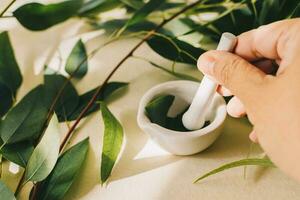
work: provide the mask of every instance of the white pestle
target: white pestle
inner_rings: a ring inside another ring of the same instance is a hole
[[[218,84],[206,76],[204,76],[191,104],[189,108],[185,114],[183,116],[182,121],[184,126],[189,130],[196,130],[201,128],[204,126],[209,107],[215,94]],[[223,33],[221,37],[220,41],[218,45],[217,50],[231,52],[234,48],[237,42],[237,37],[234,35],[230,33]]]

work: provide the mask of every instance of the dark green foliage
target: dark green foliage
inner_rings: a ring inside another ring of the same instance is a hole
[[[1,122],[0,131],[1,138],[4,144],[10,144],[24,141],[29,140],[33,140],[39,138],[40,134],[42,133],[42,129],[45,123],[48,113],[48,109],[45,105],[43,99],[44,94],[44,90],[43,86],[38,86],[28,93],[15,107],[10,110],[5,119]]]
[[[63,199],[73,183],[83,164],[87,155],[88,150],[89,146],[89,140],[88,138],[73,146],[60,156],[57,162],[55,167],[52,171],[50,175],[42,182],[41,186],[37,192],[37,199],[42,200],[58,200]]]
[[[22,77],[16,59],[14,55],[14,52],[7,32],[4,32],[0,33],[0,118],[6,114],[13,104],[14,98],[18,89],[20,86],[22,82]]]
[[[83,0],[69,0],[58,3],[46,5],[38,3],[29,3],[24,5],[17,9],[13,13],[14,15],[23,26],[31,30],[37,31],[46,29],[51,27],[57,24],[65,21],[71,17],[76,15],[78,11],[82,6]]]
[[[75,110],[69,115],[67,117],[64,121],[66,120],[69,121],[76,120],[80,114],[96,92],[97,88],[93,89],[80,96],[79,97],[79,101],[77,106]],[[97,101],[104,101],[108,99],[113,93],[122,88],[127,86],[128,84],[129,83],[119,82],[111,82],[104,86],[103,91],[99,96],[98,95]],[[85,117],[96,111],[100,109],[100,104],[97,102],[95,102],[92,106],[86,113],[84,116]]]
[[[47,105],[52,105],[57,96],[60,96],[57,101],[55,105],[55,112],[60,122],[61,121],[65,121],[69,115],[71,115],[75,110],[76,109],[79,102],[79,96],[75,88],[71,82],[66,80],[68,79],[62,75],[58,75],[54,74],[52,75],[45,75],[44,79],[46,92],[46,97],[45,102],[46,100]],[[63,92],[60,92],[62,87],[64,86],[65,85]],[[58,94],[61,93],[60,95]]]

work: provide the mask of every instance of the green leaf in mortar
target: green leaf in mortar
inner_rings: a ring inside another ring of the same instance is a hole
[[[75,45],[72,50],[67,60],[65,68],[66,72],[76,78],[81,78],[85,76],[88,70],[88,67],[87,54],[85,46],[81,39]]]
[[[37,146],[34,150],[28,162],[25,173],[25,182],[32,181],[36,181],[38,182],[44,180],[50,173],[54,167],[58,158],[59,152],[60,142],[59,125],[58,120],[55,114],[54,114],[45,133]]]
[[[105,103],[101,103],[101,110],[105,128],[104,132],[103,143],[102,153],[101,170],[101,184],[105,183],[111,174],[111,173],[122,147],[123,139],[123,129],[121,124],[120,123],[109,110],[106,105]]]
[[[62,2],[51,4],[46,5],[39,3],[29,3],[22,6],[16,9],[13,14],[16,18],[22,25],[28,29],[32,30],[37,31],[43,30],[51,27],[59,23],[63,22],[72,17],[76,15],[78,11],[82,6],[83,0],[67,0]]]
[[[175,98],[175,96],[171,95],[168,95],[164,96],[160,96],[156,98],[149,102],[145,109],[146,113],[146,114],[152,123],[155,123],[161,126],[166,127],[167,121],[167,114]]]
[[[54,168],[48,177],[42,182],[40,187],[37,193],[37,199],[42,200],[58,200],[63,199],[66,194],[70,188],[74,181],[85,160],[88,150],[89,144],[89,140],[88,138],[73,146],[60,156]]]
[[[249,159],[245,159],[237,161],[236,161],[226,164],[211,171],[203,175],[195,180],[194,183],[196,183],[205,178],[223,171],[226,170],[233,168],[239,167],[241,166],[254,165],[268,167],[275,167],[275,165],[267,158],[247,158]]]
[[[16,200],[16,199],[13,192],[6,186],[4,182],[0,180],[0,198],[4,200]]]

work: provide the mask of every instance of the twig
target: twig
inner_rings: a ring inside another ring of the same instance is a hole
[[[22,187],[24,184],[23,183],[25,176],[25,172],[23,172],[22,176],[18,184],[15,192],[15,196],[17,197],[19,193],[20,192]]]
[[[6,12],[16,1],[17,0],[12,0],[4,9],[0,14],[0,17],[4,17],[3,16]]]
[[[73,132],[87,111],[91,108],[95,101],[97,101],[97,98],[106,84],[107,84],[110,79],[114,74],[122,65],[127,59],[131,57],[136,50],[145,42],[149,39],[159,30],[166,24],[182,14],[196,6],[204,0],[199,0],[185,7],[179,11],[169,18],[164,20],[154,29],[146,34],[142,40],[135,46],[133,48],[114,68],[110,73],[103,83],[97,90],[87,105],[80,114],[79,116],[66,135],[60,147],[61,152],[64,148],[67,142],[70,138],[71,137]]]

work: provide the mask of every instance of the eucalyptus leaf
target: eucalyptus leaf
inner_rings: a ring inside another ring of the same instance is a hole
[[[0,133],[2,140],[5,144],[10,144],[27,140],[31,140],[32,141],[40,136],[48,114],[48,110],[43,100],[44,92],[44,88],[40,85],[35,88],[31,91],[13,108],[9,112],[6,117],[1,123],[0,129]]]
[[[128,20],[124,27],[124,29],[140,22],[144,21],[146,17],[154,11],[162,4],[166,1],[164,0],[150,0],[150,1],[143,6],[143,7],[136,11],[132,17]]]
[[[17,63],[11,43],[7,32],[3,32],[1,33],[0,34],[0,83],[4,84],[13,92],[11,93],[15,95],[15,94],[17,90],[20,86],[22,82],[22,76],[20,72],[19,67]]]
[[[42,200],[59,200],[63,199],[73,183],[84,162],[87,155],[89,144],[89,140],[88,138],[73,146],[60,156],[54,168],[48,177],[42,182],[41,181],[41,186],[37,192],[37,199]]]
[[[39,3],[29,3],[22,6],[15,10],[13,14],[22,25],[27,28],[31,30],[37,31],[46,29],[51,27],[59,23],[63,22],[72,17],[76,15],[78,11],[82,6],[83,0],[67,0],[62,2],[51,4],[46,5]]]
[[[299,2],[294,9],[290,14],[288,17],[293,18],[295,18],[300,17],[300,2]]]
[[[13,104],[16,93],[22,82],[22,78],[14,53],[9,37],[7,32],[3,32],[1,33],[0,34],[0,118],[6,114]]]
[[[118,7],[122,5],[122,2],[119,0],[92,0],[85,2],[81,8],[78,12],[79,16],[83,16],[86,17],[99,14],[100,13],[108,11]]]
[[[170,60],[195,65],[199,56],[203,53],[205,52],[202,48],[197,48],[188,43],[175,38],[172,38],[166,35],[155,35],[148,40],[147,43],[151,48],[153,50],[161,56]]]
[[[6,186],[4,182],[0,180],[0,195],[1,199],[6,200],[16,200],[16,199],[13,192]]]
[[[141,0],[119,0],[126,5],[127,5],[132,8],[137,10],[138,9],[142,8],[144,6],[144,2]]]
[[[79,115],[87,105],[95,93],[97,89],[98,88],[95,88],[85,93],[79,97],[79,102],[76,108],[72,114],[68,115],[68,116],[66,120],[69,121],[75,120],[77,119]],[[97,101],[105,101],[112,95],[116,92],[125,87],[128,86],[128,83],[120,82],[110,82],[104,86],[103,90],[100,94],[97,99]],[[95,102],[89,110],[85,113],[84,117],[85,117],[94,112],[100,109],[100,107],[99,103]]]
[[[111,20],[101,23],[97,24],[93,24],[96,29],[105,29],[107,33],[112,33],[118,29],[120,29],[125,26],[126,22],[126,20],[122,19],[113,19],[115,20]],[[132,33],[146,31],[150,31],[156,28],[157,24],[154,23],[149,21],[142,21],[144,22],[137,23],[133,25],[132,25],[125,30],[124,33]],[[158,31],[158,33],[162,33],[171,36],[173,36],[172,32],[166,29],[162,28]]]
[[[25,168],[32,153],[34,149],[34,147],[33,143],[29,141],[24,141],[26,142],[21,142],[13,144],[7,145],[6,145],[1,149],[0,154],[6,159],[24,168]]]
[[[0,118],[6,114],[12,106],[14,101],[13,95],[10,89],[4,84],[3,85],[0,81]]]
[[[263,3],[261,11],[260,9],[259,20],[259,25],[262,25],[270,23],[278,19],[278,13],[280,13],[280,0],[264,0]]]
[[[65,121],[68,117],[71,114],[75,111],[79,103],[79,96],[75,88],[71,82],[67,80],[67,78],[61,75],[55,74],[51,75],[46,75],[44,76],[45,88],[47,92],[46,95],[46,99],[47,105],[51,105],[54,101],[58,95],[59,97],[55,106],[55,112],[60,122]],[[61,94],[59,95],[60,90],[65,84],[65,87]]]
[[[41,140],[37,146],[34,150],[28,162],[25,173],[25,182],[32,181],[36,181],[38,182],[44,180],[50,173],[54,167],[57,160],[58,159],[60,143],[59,125],[58,120],[55,114],[54,114],[50,122],[46,131]]]
[[[88,70],[88,59],[86,49],[84,44],[81,39],[75,45],[72,50],[72,51],[69,56],[66,63],[65,69],[68,74],[76,78],[81,78],[86,75],[86,74]]]
[[[200,82],[200,80],[196,78],[195,78],[192,76],[185,74],[176,72],[172,70],[167,69],[155,63],[150,61],[149,63],[153,66],[166,72],[171,75],[172,75],[177,78],[184,80],[188,80],[198,82]]]
[[[106,182],[111,174],[111,173],[122,147],[123,139],[123,129],[121,124],[120,123],[109,110],[105,104],[106,103],[101,103],[101,110],[105,128],[104,132],[103,143],[102,151],[101,172],[101,180],[102,184]]]
[[[254,165],[268,167],[275,167],[275,165],[267,158],[247,158],[249,159],[245,159],[237,161],[236,161],[226,164],[211,171],[203,175],[195,180],[194,183],[198,182],[203,179],[210,176],[229,169],[238,167],[243,166]]]
[[[152,100],[148,103],[145,109],[147,115],[151,122],[157,124],[161,126],[166,127],[167,121],[167,114],[170,108],[174,101],[175,97],[176,96],[170,95],[166,95],[164,96],[159,96]]]

